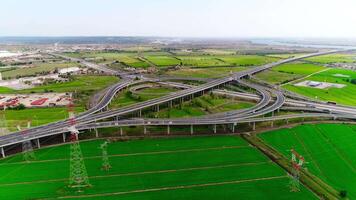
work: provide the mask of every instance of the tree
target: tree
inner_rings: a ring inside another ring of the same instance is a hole
[[[345,198],[347,197],[347,191],[345,190],[341,190],[339,193],[340,197]]]

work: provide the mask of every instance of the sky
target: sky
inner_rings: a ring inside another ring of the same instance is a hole
[[[339,37],[356,38],[356,0],[0,0],[0,36],[148,36],[183,37],[294,37],[315,37],[320,38]]]

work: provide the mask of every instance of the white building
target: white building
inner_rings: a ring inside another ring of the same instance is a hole
[[[64,74],[76,72],[80,71],[80,68],[78,67],[70,67],[68,68],[64,68],[59,70],[59,74]]]

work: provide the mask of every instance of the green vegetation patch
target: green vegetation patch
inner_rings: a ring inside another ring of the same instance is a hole
[[[145,58],[157,66],[173,66],[180,65],[181,63],[181,61],[173,57],[169,56],[145,56]]]
[[[8,71],[2,72],[2,77],[6,79],[9,78],[13,78],[27,76],[34,76],[38,74],[46,74],[56,69],[60,69],[65,68],[79,66],[79,64],[70,62],[71,63],[44,63],[34,64],[34,65],[30,67],[18,68]]]
[[[238,72],[247,69],[244,67],[224,67],[204,68],[187,68],[185,67],[178,70],[170,71],[166,72],[166,74],[172,76],[185,77],[190,76],[188,77],[201,78],[217,78],[229,75],[234,72]]]
[[[283,87],[286,89],[295,92],[299,94],[325,101],[333,101],[341,104],[350,105],[356,105],[356,100],[355,96],[356,92],[356,84],[352,83],[352,80],[356,79],[356,72],[350,70],[338,69],[333,69],[326,71],[310,76],[304,80],[309,80],[323,82],[334,83],[339,84],[343,84],[346,86],[342,88],[335,88],[331,87],[327,89],[321,89],[308,87],[296,86],[292,84],[288,84]]]
[[[257,74],[256,76],[257,78],[270,83],[277,84],[282,84],[298,79],[311,74],[319,72],[326,69],[325,67],[313,64],[304,63],[300,63],[298,62],[296,63],[289,63],[274,67],[270,70],[265,71]]]
[[[156,113],[154,117],[165,118],[178,118],[191,117],[200,116],[204,115],[230,111],[233,110],[237,110],[252,107],[254,104],[247,102],[243,102],[232,99],[223,98],[216,95],[209,94],[204,96],[198,97],[189,102],[186,102],[179,106],[162,110],[160,112]]]
[[[0,199],[54,198],[71,196],[96,199],[179,199],[183,197],[187,199],[217,199],[230,198],[259,199],[263,198],[270,199],[317,199],[312,193],[303,187],[301,192],[295,193],[289,191],[288,185],[288,179],[284,171],[255,149],[251,147],[239,137],[231,136],[217,136],[215,137],[199,137],[160,139],[149,139],[110,143],[108,148],[109,160],[112,166],[110,171],[101,171],[101,152],[98,147],[104,141],[100,140],[81,142],[81,147],[85,158],[84,160],[92,187],[85,189],[82,193],[73,192],[67,188],[69,172],[69,145],[60,146],[42,149],[35,152],[38,162],[21,163],[21,154],[0,161]]]
[[[356,199],[356,146],[353,144],[356,139],[356,127],[352,125],[332,124],[319,124],[317,125],[303,125],[289,129],[283,129],[262,134],[258,136],[271,145],[281,153],[285,155],[288,158],[292,157],[289,150],[293,148],[304,157],[307,164],[305,166],[308,170],[332,186],[339,191],[346,190],[350,199]]]
[[[232,56],[228,56],[220,57],[218,58],[225,62],[235,66],[250,66],[261,65],[273,62],[278,60],[277,58],[273,58],[264,56],[252,55],[236,55]]]
[[[354,54],[331,54],[329,55],[325,55],[313,57],[305,59],[305,60],[313,62],[328,64],[331,63],[352,63],[356,62],[356,55]]]
[[[20,110],[12,110],[0,111],[4,113],[5,113],[6,122],[4,124],[9,131],[17,131],[17,130],[16,126],[19,125],[21,127],[27,127],[27,122],[31,120],[31,126],[33,127],[42,125],[62,120],[68,118],[68,112],[66,107],[54,107],[52,108],[35,108]],[[75,110],[77,113],[85,111],[83,107],[76,107]]]

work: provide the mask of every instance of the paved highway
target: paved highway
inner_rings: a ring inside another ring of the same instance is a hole
[[[322,52],[288,59],[265,65],[236,73],[230,76],[208,82],[198,86],[180,91],[155,99],[129,106],[120,109],[97,113],[107,106],[117,91],[133,83],[131,80],[123,80],[123,82],[118,84],[108,91],[107,95],[103,99],[98,105],[84,113],[77,116],[78,126],[90,127],[92,123],[101,120],[123,115],[141,110],[150,107],[158,105],[206,91],[214,88],[220,85],[247,77],[262,71],[278,65],[302,59],[309,57],[340,52],[338,51],[331,51],[327,52]],[[237,112],[222,116],[221,114],[214,117],[191,119],[142,119],[122,120],[116,121],[117,125],[130,121],[130,123],[143,125],[146,123],[158,125],[168,125],[172,124],[176,125],[185,124],[219,124],[234,123],[268,113],[280,108],[284,103],[285,99],[282,93],[277,90],[263,88],[262,103],[267,91],[273,95],[276,100],[269,106],[259,107],[254,110],[250,110],[243,114]],[[56,134],[67,131],[68,121],[61,121],[44,126],[27,130],[28,134],[25,136],[19,132],[5,136],[0,136],[0,147],[22,142],[30,139],[34,139]],[[119,73],[106,68],[79,59],[71,58],[57,54],[52,54],[54,55],[75,61],[79,61],[89,67],[109,73],[115,74]]]

